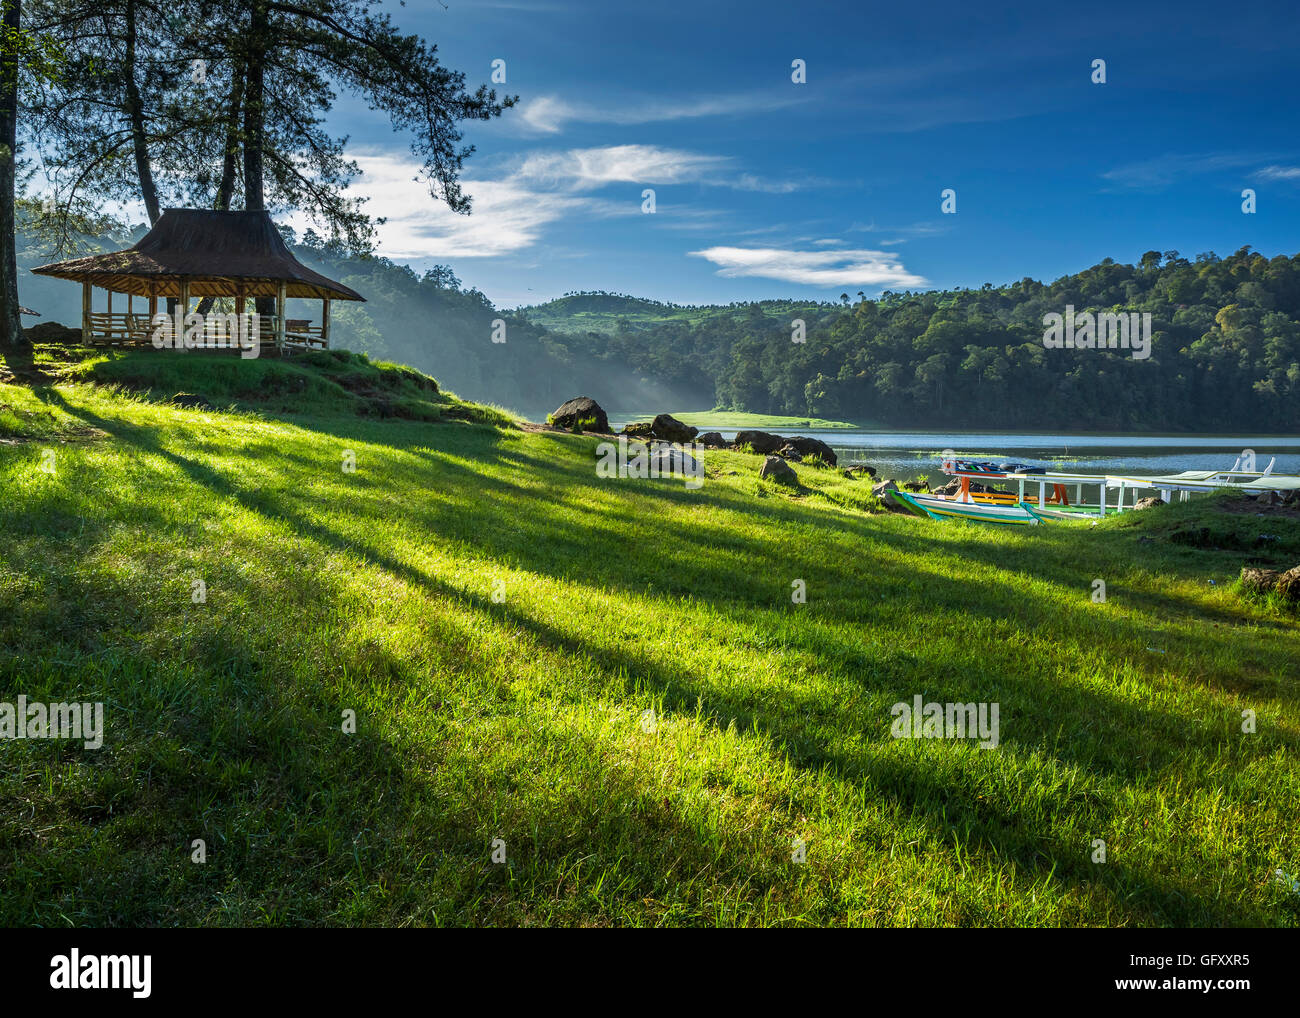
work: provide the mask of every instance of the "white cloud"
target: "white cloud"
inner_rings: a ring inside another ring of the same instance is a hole
[[[893,253],[872,250],[802,251],[773,248],[720,247],[691,252],[692,256],[702,257],[720,267],[717,274],[725,278],[756,277],[823,287],[864,286],[887,288],[912,288],[926,285],[926,280],[907,271]]]
[[[793,106],[808,100],[802,94],[748,93],[713,97],[695,100],[662,100],[635,98],[603,106],[566,100],[556,96],[540,96],[521,105],[515,120],[528,131],[548,134],[557,133],[571,122],[610,124],[626,126],[717,116],[736,117],[754,113],[765,113]]]
[[[580,210],[596,214],[599,204],[579,197],[545,193],[514,177],[495,180],[462,180],[463,189],[473,200],[473,214],[466,216],[451,212],[444,203],[431,198],[427,184],[417,178],[420,166],[412,160],[388,154],[356,155],[370,199],[366,207],[369,213],[388,220],[380,229],[379,253],[396,260],[490,257],[506,255],[535,245],[546,225]],[[310,224],[295,217],[293,224],[300,231]]]
[[[731,185],[740,190],[779,194],[792,193],[800,188],[799,184],[789,181],[766,181],[747,173],[739,176]]]
[[[543,184],[568,187],[579,190],[596,188],[613,183],[638,183],[650,185],[663,185],[711,181],[731,163],[727,157],[712,156],[649,145],[624,145],[533,154],[525,158],[516,173],[518,177]]]
[[[451,212],[445,204],[432,198],[417,163],[403,154],[373,151],[353,155],[363,174],[360,182],[369,196],[366,212],[387,221],[379,228],[379,253],[396,260],[496,257],[519,252],[538,244],[550,224],[579,214],[589,219],[641,215],[639,188],[628,192],[617,202],[591,193],[614,185],[663,186],[687,184],[733,187],[752,182],[752,178],[735,180],[730,158],[656,146],[631,144],[528,154],[503,168],[494,178],[462,178],[462,188],[472,201],[472,213],[467,216]],[[673,205],[664,194],[658,196],[665,227],[703,228],[717,224],[718,211]],[[301,234],[311,223],[305,216],[295,215],[289,221]]]
[[[526,102],[520,107],[518,116],[522,119],[525,127],[537,133],[557,134],[566,122],[574,118],[574,113],[571,105],[553,96],[543,96]]]
[[[1262,154],[1221,152],[1217,153],[1187,154],[1170,153],[1139,162],[1123,165],[1102,174],[1102,178],[1110,182],[1111,187],[1106,190],[1128,189],[1153,191],[1160,190],[1188,177],[1219,173],[1237,173],[1270,157]],[[1265,171],[1257,171],[1256,176]]]
[[[1295,180],[1300,179],[1300,167],[1290,166],[1271,165],[1262,168],[1253,174],[1257,178],[1265,180]]]

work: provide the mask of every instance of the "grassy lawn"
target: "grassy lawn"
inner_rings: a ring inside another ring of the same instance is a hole
[[[0,741],[0,923],[48,925],[195,924],[1298,925],[1300,901],[1273,873],[1300,874],[1300,629],[1294,614],[1240,600],[1231,585],[1247,557],[1285,568],[1300,562],[1300,523],[1225,513],[1209,499],[1082,524],[1004,530],[879,513],[864,483],[802,466],[798,495],[757,480],[758,456],[709,451],[705,485],[689,491],[680,480],[598,480],[594,438],[500,426],[504,415],[433,390],[417,375],[353,360],[281,363],[121,354],[62,366],[46,384],[0,384],[0,701],[104,701],[104,748],[49,741]],[[999,703],[1000,743],[891,738],[891,704],[924,700]],[[202,395],[221,412],[179,408],[164,401],[178,390]],[[806,582],[807,604],[792,604],[792,581]],[[193,839],[206,841],[207,862],[191,862]],[[1242,733],[1242,711],[1255,711],[1257,732]],[[1092,602],[1094,578],[1106,581],[1106,602]]]

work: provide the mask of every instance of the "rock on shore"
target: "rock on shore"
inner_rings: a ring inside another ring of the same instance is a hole
[[[606,413],[591,397],[581,396],[566,401],[550,415],[550,421],[554,426],[568,430],[572,429],[575,424],[581,424],[585,430],[602,433],[609,433],[609,425]]]

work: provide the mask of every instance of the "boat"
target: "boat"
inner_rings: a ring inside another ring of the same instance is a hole
[[[1192,494],[1228,489],[1249,493],[1269,491],[1300,491],[1300,475],[1273,474],[1274,459],[1261,471],[1240,469],[1240,458],[1230,471],[1189,471],[1168,475],[1094,475],[1059,472],[1012,462],[961,459],[947,454],[941,465],[941,471],[959,480],[961,489],[950,496],[893,491],[889,492],[899,504],[933,519],[964,519],[997,524],[1022,525],[1103,517],[1109,512],[1124,512],[1126,493],[1131,490],[1134,507],[1140,490],[1157,491],[1166,502],[1171,502],[1176,491],[1184,501]],[[971,490],[972,481],[996,481],[1016,484],[1016,492]],[[1084,485],[1097,485],[1098,499],[1095,503],[1084,502]],[[1026,486],[1037,482],[1037,498],[1026,497]],[[1117,490],[1114,506],[1108,504],[1110,491]],[[1072,485],[1075,493],[1072,501],[1068,490]]]
[[[989,502],[964,501],[937,495],[926,495],[892,490],[888,493],[905,507],[913,509],[933,519],[964,519],[980,522],[1009,525],[1037,525],[1041,520],[1023,504],[1006,505]]]

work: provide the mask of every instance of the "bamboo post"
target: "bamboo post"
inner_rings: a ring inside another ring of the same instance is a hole
[[[91,340],[91,327],[90,322],[92,287],[90,282],[83,282],[82,307],[82,323],[83,343],[90,344]]]
[[[329,348],[330,317],[331,301],[328,297],[323,299],[322,312],[322,344],[324,348]]]
[[[281,281],[277,287],[277,303],[276,338],[277,352],[283,356],[285,341],[286,288],[285,282]]]
[[[182,279],[180,286],[180,297],[179,316],[180,330],[175,339],[176,348],[185,352],[184,336],[187,327],[185,323],[189,314],[190,292],[190,284],[188,279]]]

